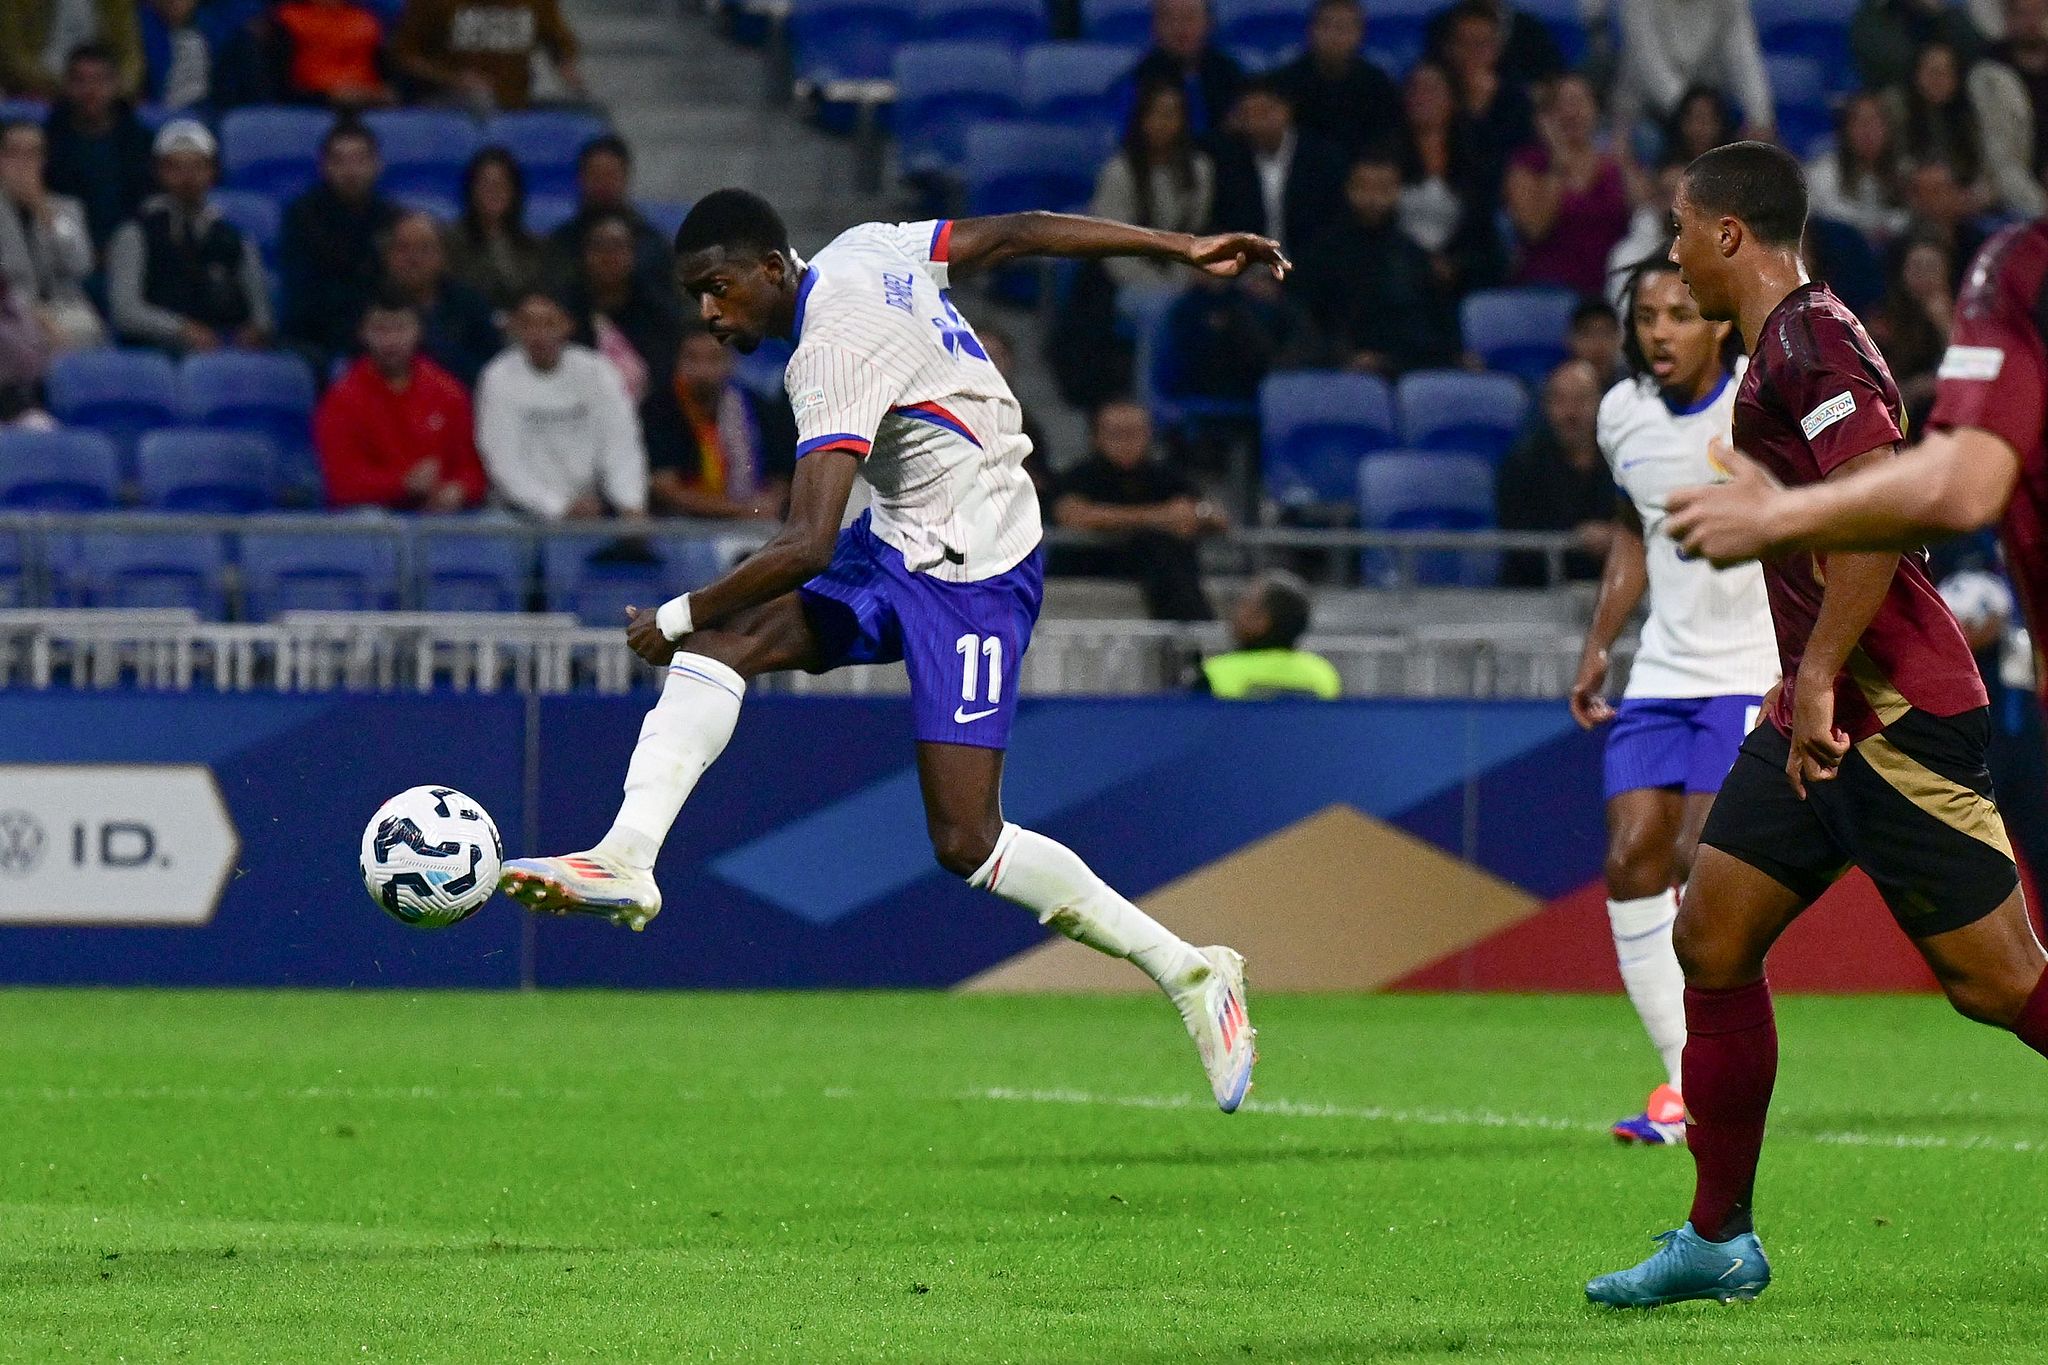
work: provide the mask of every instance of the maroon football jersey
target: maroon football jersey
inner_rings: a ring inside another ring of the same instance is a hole
[[[1899,392],[1879,352],[1851,311],[1823,286],[1809,283],[1790,292],[1768,316],[1738,394],[1732,421],[1733,442],[1789,486],[1816,483],[1860,455],[1901,441],[1902,406]],[[1836,682],[1835,722],[1857,742],[1877,732],[1911,707],[1944,717],[1987,705],[1987,695],[1962,631],[1927,575],[1925,552],[1901,556],[1894,582]],[[1769,719],[1788,734],[1799,665],[1822,604],[1826,556],[1798,552],[1763,565],[1785,682]]]

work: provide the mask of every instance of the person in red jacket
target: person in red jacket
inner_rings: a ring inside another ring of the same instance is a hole
[[[471,398],[463,385],[438,364],[419,354],[422,329],[417,307],[403,295],[385,290],[372,299],[359,327],[364,353],[325,394],[314,415],[314,439],[332,507],[377,506],[400,511],[455,512],[480,505],[486,490],[486,478],[475,447]]]

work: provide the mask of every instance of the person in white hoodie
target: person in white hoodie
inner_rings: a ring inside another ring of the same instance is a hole
[[[1672,112],[1688,88],[1697,84],[1715,85],[1729,93],[1740,107],[1747,137],[1765,136],[1775,123],[1769,80],[1764,67],[1750,0],[1619,0],[1622,66],[1613,104],[1618,127],[1629,127],[1638,117],[1664,118]]]
[[[645,515],[648,486],[648,462],[636,412],[615,367],[591,348],[569,342],[574,326],[566,306],[543,290],[530,290],[518,302],[508,320],[515,343],[493,360],[480,376],[476,401],[478,449],[491,483],[494,500],[525,515],[548,520]]]

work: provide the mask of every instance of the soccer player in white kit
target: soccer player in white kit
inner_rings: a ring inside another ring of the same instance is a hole
[[[1621,1141],[1677,1145],[1685,1140],[1680,1065],[1685,1039],[1684,980],[1671,939],[1679,899],[1673,887],[1686,881],[1708,811],[1779,672],[1777,649],[1761,571],[1754,563],[1726,571],[1683,555],[1664,527],[1669,494],[1713,479],[1707,444],[1728,436],[1736,391],[1746,362],[1732,355],[1731,324],[1704,321],[1675,266],[1661,259],[1639,266],[1625,295],[1626,349],[1632,374],[1605,394],[1598,415],[1598,441],[1621,491],[1617,528],[1570,701],[1574,717],[1586,729],[1611,722],[1605,757],[1608,845],[1605,867],[1610,923],[1624,985],[1668,1073],[1639,1114],[1616,1123],[1610,1131]],[[1651,607],[1619,708],[1606,701],[1610,649],[1647,590]]]
[[[1017,702],[1016,673],[1038,613],[1042,587],[1041,529],[1018,402],[948,295],[951,274],[1032,256],[1140,256],[1181,262],[1219,276],[1288,265],[1275,242],[1245,233],[1200,238],[1049,212],[852,228],[806,262],[792,252],[782,220],[763,198],[723,189],[698,202],[676,234],[676,274],[712,335],[746,353],[773,334],[796,343],[784,378],[800,434],[788,521],[768,544],[711,585],[650,610],[629,609],[629,645],[668,674],[627,769],[624,800],[611,831],[586,853],[507,862],[500,887],[531,909],[595,914],[641,929],[662,907],[651,868],[693,785],[730,739],[748,680],[764,672],[903,660],[909,673],[919,771],[929,833],[939,864],[969,882],[1024,907],[1066,936],[1139,966],[1169,995],[1194,1039],[1220,1108],[1234,1112],[1248,1090],[1256,1050],[1246,1011],[1243,959],[1228,947],[1193,948],[1104,883],[1067,847],[1004,820],[1000,798],[1003,757]],[[872,508],[841,531],[855,477],[872,489]]]

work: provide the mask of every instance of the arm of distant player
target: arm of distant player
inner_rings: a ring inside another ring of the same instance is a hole
[[[1220,277],[1236,276],[1254,265],[1268,266],[1279,278],[1292,267],[1276,241],[1250,233],[1227,233],[1203,236],[1138,227],[1099,218],[1039,211],[953,220],[947,262],[952,271],[986,269],[1019,259],[1038,256],[1092,259],[1111,257],[1142,257],[1181,262]]]
[[[693,630],[715,626],[746,610],[787,594],[829,567],[860,460],[848,449],[825,449],[799,459],[791,490],[790,511],[782,527],[766,545],[702,590],[687,594]],[[635,652],[651,663],[666,664],[678,646],[659,629],[654,611],[629,608],[628,641]]]
[[[1897,571],[1898,555],[1894,552],[1836,552],[1827,554],[1819,565],[1824,577],[1822,604],[1803,653],[1797,678],[1787,775],[1797,793],[1805,799],[1807,783],[1834,779],[1851,745],[1847,733],[1834,723],[1834,683],[1883,602]],[[1830,479],[1849,479],[1857,472],[1897,461],[1893,449],[1880,447],[1839,465]]]
[[[1620,497],[1615,520],[1615,537],[1606,562],[1592,618],[1583,647],[1579,670],[1569,698],[1573,719],[1588,730],[1613,718],[1614,711],[1604,695],[1610,669],[1609,651],[1647,591],[1647,556],[1640,513],[1626,496]]]

